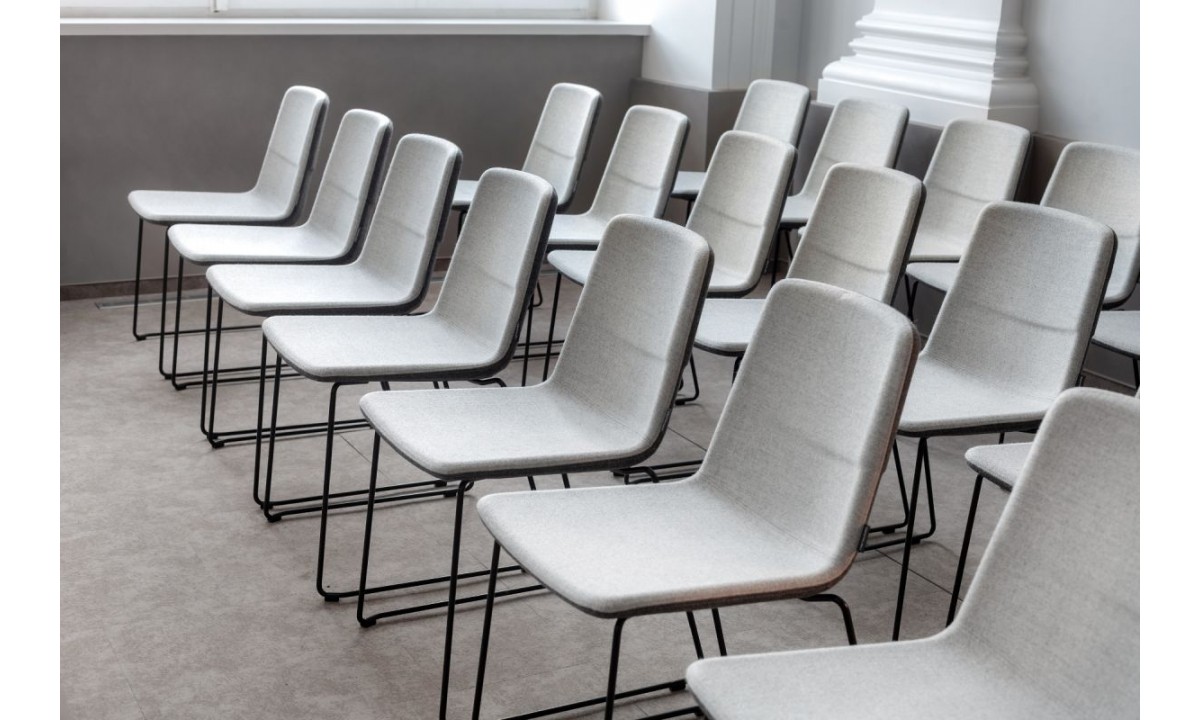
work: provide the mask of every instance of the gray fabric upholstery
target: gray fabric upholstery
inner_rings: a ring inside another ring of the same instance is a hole
[[[1140,275],[1140,153],[1136,150],[1098,143],[1074,142],[1066,146],[1060,156],[1042,199],[1042,205],[1074,212],[1097,220],[1112,228],[1117,238],[1117,250],[1112,273],[1104,297],[1104,307],[1114,307],[1126,301],[1132,293]]]
[[[404,312],[420,303],[428,288],[436,247],[449,213],[449,193],[461,163],[461,153],[455,144],[429,135],[409,134],[398,143],[360,255],[353,263],[342,265],[232,264],[211,266],[206,273],[209,286],[229,304],[245,313],[260,315],[287,313],[339,312],[371,309]]]
[[[909,264],[907,268],[907,275],[914,280],[944,292],[948,291],[953,285],[957,277],[959,269],[959,262],[942,262],[917,262]]]
[[[385,116],[371,111],[356,109],[347,112],[341,123],[307,221],[301,225],[292,227],[262,227],[239,225],[205,225],[183,224],[173,225],[167,233],[171,243],[179,254],[193,263],[202,264],[260,262],[327,262],[343,258],[354,246],[385,154],[392,123]]]
[[[573,197],[597,117],[602,98],[600,93],[592,88],[570,83],[560,83],[552,86],[521,170],[548,180],[557,192],[559,208],[565,207]],[[473,181],[461,181],[454,194],[454,209],[465,209],[471,205],[477,183]]]
[[[1098,345],[1135,358],[1140,358],[1140,311],[1102,311],[1099,316],[1092,341]]]
[[[812,280],[854,291],[881,302],[889,302],[904,266],[923,197],[922,183],[910,175],[890,169],[840,163],[831,169],[818,197],[817,206],[802,238],[788,272],[788,278]],[[720,354],[737,355],[745,351],[763,308],[763,301],[751,299],[719,299],[707,303],[697,334],[696,346]]]
[[[1116,244],[1111,230],[1097,222],[1065,211],[1012,202],[989,204],[980,215],[973,237],[963,257],[959,278],[946,297],[921,356],[899,428],[902,434],[926,436],[973,431],[1019,429],[1035,426],[1061,391],[1074,385],[1095,322]]]
[[[480,378],[503,368],[514,350],[519,320],[532,292],[555,202],[553,190],[547,182],[524,172],[493,168],[482,175],[475,203],[467,217],[434,309],[420,316],[276,316],[263,321],[264,336],[294,369],[311,378],[325,381]]]
[[[304,176],[310,166],[328,105],[328,96],[319,89],[294,85],[285,92],[268,144],[267,151],[256,183],[251,190],[243,192],[207,192],[136,190],[129,194],[128,201],[135,212],[145,220],[161,224],[217,222],[278,222],[288,218],[299,202]]]
[[[688,687],[711,720],[782,720],[800,717],[925,719],[940,717],[1003,718],[1131,718],[1139,715],[1139,400],[1092,389],[1068,390],[1050,411],[974,579],[971,592],[953,624],[935,637],[913,641],[701,660],[688,668]]]
[[[718,142],[705,183],[688,219],[687,227],[701,235],[713,250],[714,266],[708,289],[709,296],[735,296],[747,294],[758,282],[763,264],[774,237],[783,200],[795,161],[795,152],[792,146],[765,136],[730,130]],[[574,250],[561,250],[550,253],[548,261],[568,278],[580,283],[586,282],[594,252]]]
[[[977,446],[969,448],[965,455],[966,462],[974,471],[1006,490],[1011,491],[1025,464],[1032,446],[1031,442]]]
[[[690,345],[711,265],[711,251],[698,235],[669,222],[629,216],[615,218],[605,233],[590,282],[586,285],[551,378],[538,386],[367,394],[359,404],[365,416],[386,441],[418,467],[440,478],[497,477],[620,467],[648,456],[661,440]]]
[[[1030,134],[1025,128],[997,121],[966,119],[956,119],[945,125],[925,177],[926,201],[911,253],[911,261],[958,261],[970,238],[980,212],[987,203],[1013,199],[1028,150]]]
[[[477,504],[481,520],[514,559],[555,593],[589,613],[611,617],[816,593],[831,586],[849,569],[881,475],[918,347],[916,329],[895,310],[856,294],[817,283],[785,279],[770,292],[763,322],[731,391],[703,464],[693,478],[668,484],[488,495]]]
[[[630,214],[656,218],[662,216],[678,166],[688,127],[687,117],[681,113],[657,107],[638,105],[628,110],[620,128],[591,208],[581,215],[560,215],[555,218],[549,242],[550,249],[595,249],[609,220],[619,214]]]
[[[840,101],[834,108],[811,165],[804,184],[798,194],[787,198],[780,223],[785,227],[797,227],[807,223],[825,178],[832,166],[844,162],[886,167],[893,167],[908,118],[908,109],[894,104],[853,98]]]
[[[809,103],[810,91],[806,86],[780,80],[760,79],[752,82],[748,87],[732,130],[755,133],[776,139],[793,147],[797,145]],[[671,197],[691,200],[696,197],[704,183],[705,172],[690,171],[677,173]]]

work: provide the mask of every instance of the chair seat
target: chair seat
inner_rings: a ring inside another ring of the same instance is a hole
[[[441,391],[376,392],[365,395],[359,403],[364,416],[388,443],[411,462],[435,477],[469,479],[618,468],[639,460],[652,451],[657,434],[645,434],[615,418],[572,399],[547,384],[524,388],[487,388]]]
[[[727,355],[739,355],[745,352],[764,310],[766,301],[762,299],[729,299],[715,298],[706,301],[696,335],[694,344],[707,351]]]
[[[969,238],[958,237],[927,229],[923,233],[919,227],[909,256],[909,263],[927,262],[948,263],[957,263],[960,259],[968,244]]]
[[[817,198],[803,195],[794,195],[786,198],[780,221],[780,226],[786,228],[793,228],[805,225],[809,221]]]
[[[478,378],[490,373],[504,360],[504,349],[486,346],[461,329],[450,325],[431,315],[410,316],[281,316],[269,318],[263,322],[263,335],[294,369],[308,377],[324,381],[399,380],[446,379],[453,376]]]
[[[128,200],[134,211],[142,218],[148,221],[163,224],[189,223],[245,223],[278,222],[288,217],[292,209],[254,192],[206,192],[138,190],[129,193]]]
[[[1033,442],[978,446],[968,449],[965,455],[968,465],[978,473],[1007,491],[1011,491],[1025,464]]]
[[[792,720],[796,718],[854,719],[887,717],[893,720],[921,720],[950,717],[990,718],[1073,718],[1078,716],[1058,699],[1037,691],[1002,658],[967,652],[961,643],[946,642],[949,631],[935,638],[908,642],[840,647],[701,660],[689,666],[686,676],[688,687],[710,720]]]
[[[948,292],[956,280],[959,268],[959,262],[922,262],[918,263],[910,263],[906,269],[907,274],[915,280],[944,292]]]
[[[832,585],[847,569],[696,480],[668,484],[497,494],[482,498],[478,504],[480,518],[499,543],[523,567],[554,592],[586,612],[605,617],[625,616],[697,606],[714,606],[742,600],[768,599],[818,592]]]
[[[679,199],[694,200],[698,195],[704,183],[706,173],[702,171],[677,171],[675,182],[671,193],[671,197]]]
[[[589,214],[585,213],[572,215],[560,214],[555,216],[551,228],[548,241],[548,249],[587,249],[594,250],[598,245],[608,223],[608,219],[601,219]]]
[[[168,232],[171,244],[181,256],[196,264],[208,265],[226,263],[330,262],[343,256],[346,252],[345,245],[322,234],[309,225],[294,227],[264,227],[229,225],[174,225]]]
[[[1091,341],[1097,344],[1120,353],[1140,358],[1140,311],[1102,311],[1099,315],[1097,325]]]
[[[1008,390],[984,379],[973,378],[942,364],[922,358],[914,372],[898,429],[901,434],[912,436],[931,436],[1034,428],[1045,415],[1054,398],[1038,398]]]
[[[478,181],[461,179],[456,182],[452,204],[452,209],[458,209],[460,210],[469,208],[473,201],[478,185]]]
[[[400,307],[412,303],[421,288],[400,288],[356,263],[346,265],[220,265],[208,268],[206,275],[210,287],[229,304],[243,312],[258,315],[285,313],[304,313],[342,311]]]
[[[581,285],[585,284],[590,273],[595,258],[596,252],[592,250],[557,250],[547,255],[547,261],[560,273],[572,281]]]

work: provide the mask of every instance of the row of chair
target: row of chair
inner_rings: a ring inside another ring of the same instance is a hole
[[[384,590],[448,582],[443,705],[444,713],[458,579],[459,550],[465,492],[485,478],[559,474],[626,467],[650,456],[662,438],[693,341],[703,348],[707,320],[716,351],[745,356],[710,449],[694,479],[674,484],[488,497],[479,505],[481,519],[497,539],[490,582],[475,708],[479,714],[493,597],[539,587],[494,592],[497,572],[522,569],[574,605],[617,621],[608,693],[598,700],[612,713],[615,692],[621,628],[628,617],[653,612],[713,610],[723,605],[786,597],[842,602],[828,592],[862,549],[905,542],[896,635],[923,473],[933,521],[927,442],[934,435],[1035,429],[1059,392],[1074,384],[1096,319],[1117,242],[1109,227],[1060,210],[974,198],[976,212],[962,247],[961,268],[919,360],[913,326],[886,306],[934,202],[932,185],[891,169],[904,122],[900,122],[886,162],[841,165],[837,148],[852,148],[849,116],[866,128],[898,126],[860,100],[837,106],[805,189],[822,165],[810,209],[792,216],[805,229],[788,275],[766,302],[730,299],[726,310],[708,295],[744,295],[753,289],[781,220],[787,225],[786,187],[795,161],[795,144],[740,130],[724,135],[694,198],[687,229],[658,221],[671,186],[688,124],[677,112],[635,106],[627,114],[591,211],[561,216],[557,187],[528,173],[493,169],[461,194],[455,189],[461,154],[451,143],[424,135],[401,138],[376,202],[370,190],[391,124],[372,112],[350,111],[340,130],[308,224],[274,233],[191,224],[172,227],[168,235],[182,256],[208,264],[209,293],[245,312],[264,315],[258,426],[240,437],[267,443],[266,487],[261,495],[256,461],[255,497],[269,517],[321,510],[317,587],[328,600],[356,596],[362,624],[429,606],[364,615],[364,598]],[[379,502],[437,495],[457,497],[449,576],[375,586],[367,583],[372,513]],[[332,384],[328,421],[292,429],[327,433],[323,495],[279,500],[269,496],[282,362],[300,374]],[[515,352],[523,313],[528,330],[540,259],[549,247],[552,265],[585,288],[551,375],[552,324],[541,383],[527,388],[447,389],[449,380],[489,383]],[[336,391],[344,383],[432,380],[437,390],[369,393],[360,405],[376,436],[367,491],[329,493],[333,431]],[[869,545],[866,518],[897,433],[919,437],[917,468],[905,514],[906,539]],[[358,590],[330,591],[323,581],[326,520],[330,508],[367,505],[362,571]],[[948,126],[926,180],[949,198],[990,166],[973,156],[956,157],[971,124]],[[437,301],[430,313],[409,316],[428,288],[434,248],[452,207],[470,208]],[[357,259],[348,264],[282,264],[289,234],[302,246],[353,245],[365,233]],[[383,488],[376,483],[381,441],[433,476],[433,480]],[[201,425],[213,443],[219,360],[209,374],[206,342]],[[268,345],[277,355],[269,431],[263,419]],[[734,325],[742,334],[741,350],[731,351],[721,333]],[[665,555],[616,566],[640,547]],[[695,691],[710,716],[724,717],[712,695]],[[313,222],[319,203],[342,223]],[[501,546],[518,566],[498,567]],[[676,680],[645,691],[681,687]],[[761,100],[755,91],[742,114]]]

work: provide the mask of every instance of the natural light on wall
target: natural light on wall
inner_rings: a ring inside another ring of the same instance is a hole
[[[192,17],[205,19],[263,17],[279,18],[284,17],[341,18],[370,17],[448,18],[590,19],[595,17],[595,0],[61,0],[60,6],[61,17]]]

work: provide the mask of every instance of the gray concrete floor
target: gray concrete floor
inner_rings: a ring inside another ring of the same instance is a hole
[[[325,603],[313,590],[318,519],[305,516],[268,524],[251,498],[253,445],[211,449],[198,429],[199,390],[174,391],[156,372],[157,342],[135,342],[129,334],[131,308],[80,301],[61,303],[61,715],[68,718],[432,718],[437,712],[444,616],[435,612],[358,628],[353,602]],[[485,717],[525,712],[603,693],[612,624],[585,615],[543,591],[497,603],[484,702]],[[934,635],[944,624],[973,476],[961,458],[970,445],[996,442],[995,435],[936,439],[930,443],[939,530],[913,552],[903,637]],[[442,500],[381,508],[376,514],[370,577],[381,582],[444,574],[448,569],[454,504]],[[728,608],[721,614],[731,654],[845,644],[840,616],[832,606],[791,601]],[[635,618],[626,627],[619,685],[629,687],[679,678],[695,655],[683,615]],[[884,642],[890,637],[899,573],[899,550],[865,552],[835,590],[851,604],[861,643]],[[702,394],[698,403],[677,408],[654,462],[700,458],[730,387],[731,360],[697,352]],[[472,604],[459,609],[450,695],[450,717],[469,717],[483,608]],[[319,489],[324,437],[281,441],[277,456],[277,497]],[[327,585],[335,589],[357,586],[364,513],[353,510],[339,513],[331,523]],[[481,481],[469,495],[463,545],[463,571],[487,567],[492,542],[471,509],[481,494],[526,488],[522,480]],[[366,486],[372,433],[362,430],[338,435],[334,452],[334,482],[340,489]],[[297,378],[282,385],[281,423],[323,419],[329,387]],[[257,389],[250,383],[222,387],[218,428],[253,425]],[[973,571],[1004,506],[1006,495],[985,486],[968,567]],[[227,334],[221,364],[256,364],[261,336],[254,330]],[[883,478],[872,518],[876,525],[899,518],[901,511],[896,479],[890,470]],[[621,704],[617,717],[633,719],[691,703],[686,693]],[[422,479],[421,474],[385,447],[380,482]],[[438,592],[372,597],[371,611],[438,599]],[[202,341],[193,335],[181,344],[182,367],[198,367]],[[343,418],[354,415],[365,386],[344,389],[339,404]],[[616,484],[608,472],[572,476],[575,487]],[[184,325],[200,325],[205,303],[195,300],[183,302]],[[906,477],[911,474],[916,442],[900,439]],[[701,632],[710,654],[716,650],[710,617],[700,616]],[[564,320],[577,298],[577,289],[564,282]],[[534,337],[545,337],[548,311],[537,310]],[[144,326],[157,325],[157,305],[147,305]],[[519,383],[519,361],[501,376]],[[483,591],[483,582],[463,586],[466,592]]]

